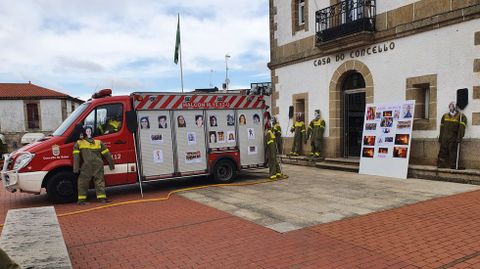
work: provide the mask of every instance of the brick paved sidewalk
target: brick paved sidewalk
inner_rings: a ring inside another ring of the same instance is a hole
[[[480,268],[480,191],[465,193],[431,200],[396,209],[347,219],[282,234],[218,210],[175,195],[168,201],[130,205],[59,218],[62,229],[74,268]],[[116,201],[138,198],[138,190],[121,190],[122,195],[116,196],[114,190],[109,192]],[[24,206],[42,202],[42,196],[22,197],[16,206]],[[73,205],[56,206],[58,214],[79,208]],[[147,197],[163,195],[167,190],[149,192],[147,187]]]
[[[284,234],[279,233],[223,212],[177,196],[166,202],[141,204],[109,209],[99,212],[61,218],[60,221],[70,255],[75,268],[480,268],[480,191],[436,199],[401,208],[316,226]]]

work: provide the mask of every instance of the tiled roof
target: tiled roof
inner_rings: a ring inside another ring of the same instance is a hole
[[[36,98],[53,98],[57,97],[62,98],[71,98],[69,95],[52,90],[45,88],[39,86],[31,83],[0,83],[0,99],[15,99],[17,98],[22,99],[31,97]]]

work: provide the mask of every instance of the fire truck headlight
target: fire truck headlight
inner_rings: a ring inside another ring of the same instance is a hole
[[[15,160],[15,162],[13,168],[15,170],[19,170],[21,169],[30,163],[34,156],[35,155],[28,152],[23,152],[25,153],[21,153]]]

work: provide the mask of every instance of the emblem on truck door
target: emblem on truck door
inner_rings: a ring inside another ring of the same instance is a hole
[[[59,156],[60,154],[60,147],[57,145],[53,145],[52,148],[52,152],[53,156]]]

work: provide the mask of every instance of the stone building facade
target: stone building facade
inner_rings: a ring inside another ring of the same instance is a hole
[[[469,105],[462,111],[469,121],[461,153],[462,164],[468,168],[480,168],[480,79],[480,0],[304,0],[270,0],[270,22],[271,60],[269,64],[274,92],[273,97],[273,114],[277,115],[284,129],[293,123],[288,117],[289,106],[293,106],[295,111],[304,113],[307,121],[313,119],[314,109],[320,109],[327,126],[325,133],[324,156],[329,157],[359,157],[365,103],[393,103],[405,100],[416,100],[415,115],[411,157],[411,163],[418,164],[435,165],[439,148],[438,139],[441,117],[448,109],[448,104],[456,99],[457,89],[467,88],[469,93]],[[290,134],[286,133],[286,148],[290,149]]]
[[[0,83],[0,133],[5,136],[9,151],[21,146],[20,141],[22,136],[26,133],[43,133],[47,135],[51,134],[66,118],[73,111],[80,105],[83,101],[65,94],[49,89],[38,86],[30,82],[28,83]]]

